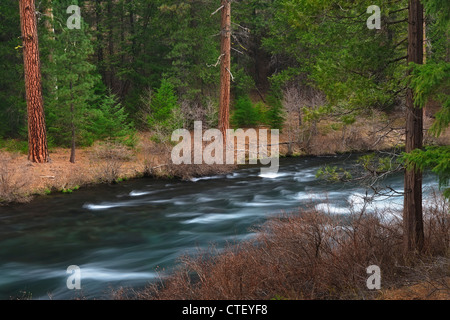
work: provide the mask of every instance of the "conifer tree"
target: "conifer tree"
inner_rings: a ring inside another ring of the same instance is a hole
[[[90,114],[89,110],[94,107],[94,103],[96,99],[95,87],[100,80],[94,65],[89,62],[89,58],[94,52],[88,27],[82,22],[81,29],[68,29],[66,22],[67,18],[66,9],[73,2],[62,1],[54,4],[54,32],[48,35],[47,41],[48,47],[51,51],[51,60],[47,61],[45,70],[48,75],[46,82],[48,106],[47,110],[48,120],[48,129],[51,141],[56,145],[71,147],[70,161],[75,163],[75,148],[77,144],[82,145],[89,144],[94,138],[90,132],[88,118]]]
[[[96,140],[103,140],[122,143],[123,144],[131,146],[135,144],[135,138],[133,124],[128,120],[128,115],[125,111],[125,109],[113,94],[110,93],[103,98],[99,108],[91,111],[91,115],[89,123],[89,127]]]

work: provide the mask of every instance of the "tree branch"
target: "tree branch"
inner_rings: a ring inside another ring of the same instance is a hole
[[[387,24],[389,25],[401,23],[406,22],[408,22],[408,18],[405,18],[405,19],[394,21],[388,21]]]
[[[224,6],[223,4],[222,6],[221,6],[216,10],[212,13],[211,12],[211,16],[212,16],[218,12],[225,7]]]
[[[392,60],[391,60],[387,62],[388,64],[397,62],[401,60],[409,58],[408,57],[408,55],[402,57]]]
[[[213,65],[205,64],[209,67],[217,67],[220,62],[222,58],[225,54],[221,54],[218,58],[215,64]]]

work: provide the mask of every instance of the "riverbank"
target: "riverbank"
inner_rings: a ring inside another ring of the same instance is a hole
[[[177,300],[339,300],[450,300],[450,292],[449,201],[434,193],[430,205],[424,211],[425,244],[423,255],[406,256],[403,252],[401,219],[388,218],[390,211],[370,213],[356,212],[345,217],[329,215],[318,211],[301,209],[297,212],[270,219],[256,230],[256,238],[233,245],[219,252],[214,249],[199,252],[196,256],[186,256],[180,259],[180,264],[173,274],[140,290],[119,289],[114,292],[112,299]],[[375,269],[368,270],[369,265],[378,269],[379,278],[375,281]]]
[[[70,193],[81,187],[103,183],[116,183],[123,180],[149,176],[161,178],[175,178],[188,179],[194,177],[230,172],[237,166],[229,165],[172,165],[170,155],[170,146],[156,143],[151,140],[151,133],[137,133],[137,143],[135,148],[128,148],[121,145],[98,143],[88,148],[77,148],[76,153],[76,163],[69,163],[70,149],[56,148],[50,151],[50,162],[43,164],[30,163],[24,153],[0,150],[0,204],[4,204],[29,201],[36,196],[59,192]],[[401,147],[404,143],[403,119],[400,114],[388,116],[379,112],[369,118],[363,117],[357,118],[355,123],[348,127],[338,124],[331,119],[325,119],[313,125],[306,125],[293,131],[292,129],[297,120],[293,119],[287,123],[279,138],[280,156],[306,156],[329,155],[350,152],[360,152],[391,149],[395,147]],[[441,143],[450,141],[450,130],[432,143]],[[430,124],[428,119],[426,126]]]

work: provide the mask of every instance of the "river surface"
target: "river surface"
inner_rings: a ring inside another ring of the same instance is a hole
[[[228,243],[234,243],[254,236],[251,227],[262,223],[269,217],[311,206],[332,214],[348,215],[351,204],[356,209],[362,205],[365,190],[358,185],[326,183],[315,178],[316,171],[323,165],[354,167],[356,156],[343,156],[281,159],[279,174],[268,176],[261,175],[260,168],[247,166],[229,174],[193,179],[189,181],[146,179],[138,179],[124,182],[117,185],[104,185],[81,189],[71,194],[57,194],[38,198],[27,204],[0,208],[0,299],[25,298],[39,299],[108,298],[111,288],[123,287],[140,287],[165,275],[175,266],[179,257],[184,254],[194,254],[199,249],[205,249],[214,244],[219,250]],[[81,271],[81,290],[69,290],[66,285],[68,277],[67,268],[72,265],[79,266]],[[372,203],[372,209],[385,207],[401,209],[402,197],[382,198]],[[404,178],[399,174],[388,178],[387,183],[394,189],[402,191]],[[435,176],[424,175],[424,194],[437,185]]]

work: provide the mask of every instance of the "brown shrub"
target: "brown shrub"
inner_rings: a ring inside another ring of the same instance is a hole
[[[27,186],[32,183],[32,177],[29,173],[28,167],[19,168],[11,163],[18,154],[5,153],[0,151],[0,203],[5,202],[5,203],[18,201],[23,202],[28,201],[30,197],[25,195],[27,190]]]
[[[194,154],[191,155],[191,164],[174,164],[172,161],[171,154],[173,146],[170,142],[159,143],[155,143],[151,141],[143,143],[139,146],[142,156],[141,164],[142,170],[146,176],[165,177],[174,177],[186,180],[196,177],[211,175],[225,174],[231,172],[238,167],[235,165],[222,165],[216,164],[208,165],[204,163],[202,164],[194,164]],[[194,150],[193,145],[191,150]]]
[[[425,202],[426,204],[423,211],[424,221],[425,240],[424,247],[425,252],[430,256],[450,256],[449,247],[450,249],[450,204],[448,200],[444,198],[442,194],[433,189],[430,196]]]
[[[133,159],[133,152],[127,147],[121,144],[112,142],[106,142],[106,143],[95,145],[91,157],[91,158],[96,167],[97,180],[104,182],[111,183],[115,182],[121,176],[122,172],[122,167],[124,163]]]

